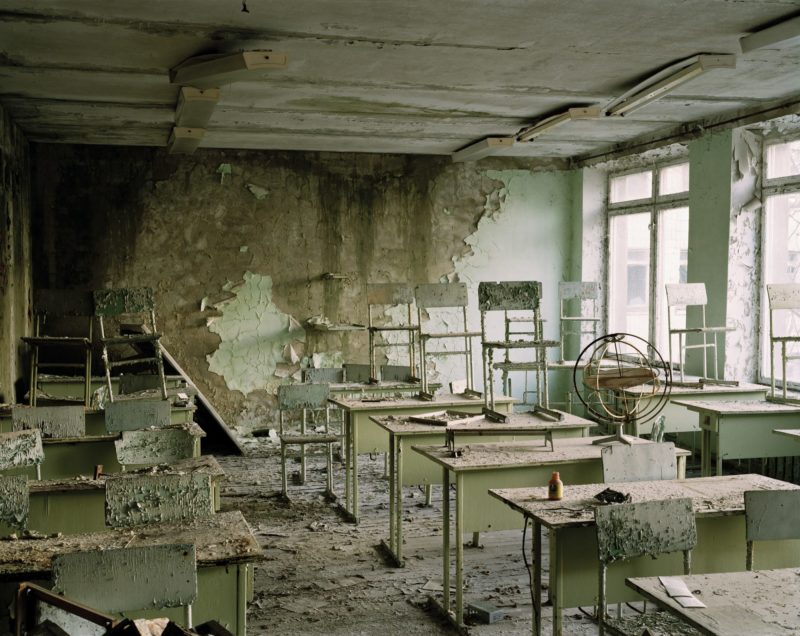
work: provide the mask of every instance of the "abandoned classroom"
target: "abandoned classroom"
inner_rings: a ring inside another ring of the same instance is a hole
[[[6,1],[0,15],[0,634],[475,634],[784,634],[800,632],[800,259],[800,0],[680,0],[325,3],[234,0],[152,3]]]

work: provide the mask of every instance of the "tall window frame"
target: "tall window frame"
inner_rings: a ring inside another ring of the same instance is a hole
[[[800,132],[792,134],[765,138],[762,151],[761,211],[761,282],[759,291],[761,298],[761,334],[759,345],[759,381],[769,384],[772,380],[770,369],[770,308],[765,286],[774,283],[800,283]],[[797,312],[785,310],[776,314],[776,335],[800,334],[800,316]],[[790,361],[787,365],[787,376],[786,387],[800,390],[800,361]],[[795,157],[793,170],[784,162],[777,161],[775,156],[770,156],[781,146],[788,146]],[[785,379],[781,377],[780,346],[775,346],[776,387],[782,387]],[[786,268],[782,271],[776,271],[776,254],[777,250],[785,251],[785,258],[779,259]],[[788,347],[790,355],[797,355],[800,351],[797,346],[790,343]],[[776,228],[778,217],[785,214],[785,222]]]
[[[608,194],[606,206],[608,225],[606,252],[607,257],[606,316],[609,331],[630,331],[654,344],[666,361],[668,356],[667,308],[664,284],[671,282],[686,282],[686,268],[688,257],[689,181],[689,157],[682,157],[673,161],[656,162],[622,171],[610,172],[608,176]],[[618,245],[616,227],[619,219],[635,219],[637,214],[640,226],[642,220],[647,219],[648,242],[646,250],[646,329],[629,329],[631,313],[637,315],[636,307],[632,313],[627,302],[631,291],[630,265],[640,265],[632,260],[642,256],[635,253],[643,248],[628,248],[627,257],[621,253],[627,245]],[[614,201],[614,182],[620,178],[649,172],[650,196],[618,201]],[[673,267],[669,277],[665,277],[668,231],[677,225],[684,226],[685,238],[678,254],[680,275],[676,278]],[[663,182],[665,177],[677,169],[680,173],[679,181],[685,181],[685,187],[676,191]],[[673,327],[679,326],[686,316],[673,314]],[[626,328],[619,325],[624,298]],[[620,274],[621,265],[626,265],[626,276]],[[624,278],[627,289],[619,290]],[[667,214],[674,215],[668,220]]]

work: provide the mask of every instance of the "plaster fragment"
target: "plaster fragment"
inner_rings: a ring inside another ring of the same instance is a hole
[[[242,245],[239,250],[241,254],[242,253],[246,253],[248,251],[249,247],[246,245]]]
[[[232,173],[232,168],[231,164],[227,163],[221,163],[217,169],[217,173],[220,174],[220,184],[224,184],[225,178],[226,176],[230,176]]]
[[[251,183],[247,183],[245,187],[258,200],[264,200],[270,191],[265,188]]]
[[[274,373],[278,364],[284,361],[283,351],[286,345],[296,341],[305,341],[305,333],[299,323],[276,306],[272,299],[272,277],[245,272],[243,283],[235,291],[235,297],[225,304],[221,315],[208,325],[210,330],[220,336],[221,341],[217,350],[207,357],[209,370],[222,376],[230,390],[238,390],[245,395],[257,389],[265,389],[266,379]]]

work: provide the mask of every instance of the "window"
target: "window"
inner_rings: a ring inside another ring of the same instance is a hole
[[[782,283],[800,283],[800,139],[766,142],[764,152],[764,180],[763,185],[764,217],[762,228],[763,250],[762,291],[767,284]],[[800,335],[800,315],[794,310],[779,310],[774,313],[774,325],[775,335]],[[762,379],[771,380],[769,349],[769,303],[764,297],[762,315]],[[788,360],[785,380],[790,384],[800,384],[800,360]],[[782,383],[780,357],[780,347],[775,347],[776,382]],[[800,355],[800,349],[795,345],[789,344],[786,352],[791,356]]]
[[[689,211],[688,207],[689,169],[688,161],[623,174],[611,175],[609,182],[609,281],[608,288],[609,332],[628,332],[654,343],[664,359],[668,358],[668,339],[664,285],[686,282]],[[673,327],[685,326],[685,313],[673,312]]]

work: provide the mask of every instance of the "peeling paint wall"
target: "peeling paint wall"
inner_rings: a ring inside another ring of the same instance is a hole
[[[524,170],[490,171],[474,163],[454,164],[447,157],[287,152],[199,151],[190,157],[170,156],[158,149],[36,145],[34,163],[37,193],[36,231],[42,236],[37,283],[41,286],[81,285],[88,288],[152,286],[155,290],[157,316],[163,342],[230,424],[245,430],[270,424],[275,415],[275,384],[290,381],[302,365],[317,366],[338,362],[368,363],[366,332],[324,332],[307,327],[307,318],[321,315],[335,323],[367,323],[366,284],[380,282],[415,284],[460,279],[475,288],[479,280],[535,278],[544,282],[549,329],[555,329],[557,282],[564,278],[569,259],[571,182],[564,172],[535,173]]]
[[[0,402],[14,403],[23,396],[16,394],[15,382],[24,376],[23,351],[19,338],[30,333],[31,325],[30,307],[32,270],[31,261],[31,186],[29,145],[22,132],[9,118],[4,110],[0,107],[0,229],[0,333],[0,351],[5,352],[0,359]]]

